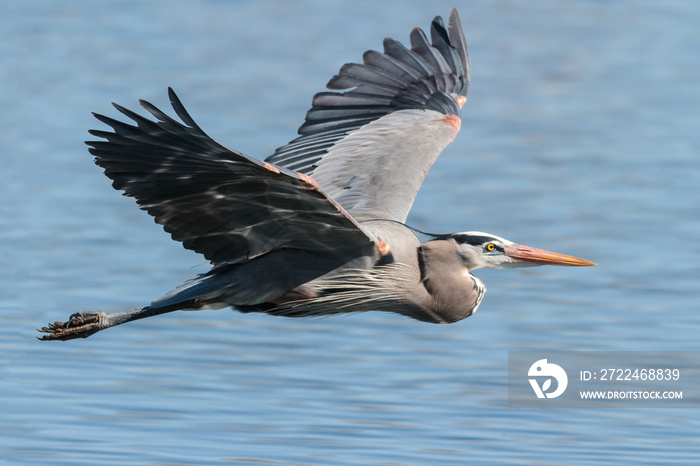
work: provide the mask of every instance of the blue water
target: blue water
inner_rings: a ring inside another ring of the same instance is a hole
[[[454,1],[256,2],[58,2],[38,1],[0,4],[0,294],[0,460],[8,464],[195,465],[220,463],[291,464],[688,464],[700,460],[700,409],[516,410],[507,407],[507,355],[509,350],[700,350],[700,60],[700,3],[677,1],[472,1],[458,3],[471,51],[473,79],[460,135],[435,164],[416,201],[409,222],[427,231],[485,230],[525,244],[575,255],[600,263],[588,269],[544,268],[509,271],[478,271],[489,290],[477,315],[456,324],[438,327],[381,312],[301,321],[242,314],[228,310],[172,314],[125,325],[77,342],[38,342],[34,328],[81,310],[113,311],[143,305],[208,267],[203,259],[174,242],[129,199],[121,197],[93,163],[83,143],[87,129],[100,127],[89,112],[116,114],[109,101],[135,108],[140,97],[167,108],[166,86],[173,86],[199,124],[220,142],[261,158],[293,137],[313,96],[344,62],[359,60],[364,49],[378,48],[386,35],[406,40],[412,26],[427,27],[434,14],[448,15]]]

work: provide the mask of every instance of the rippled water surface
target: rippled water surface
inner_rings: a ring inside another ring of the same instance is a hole
[[[181,248],[129,199],[121,197],[93,163],[83,143],[87,129],[100,127],[89,112],[115,113],[111,101],[135,108],[140,97],[167,108],[166,86],[173,86],[202,128],[222,143],[262,158],[293,137],[313,96],[344,62],[360,60],[363,50],[380,47],[385,35],[406,41],[412,26],[428,27],[433,15],[447,15],[454,2],[48,2],[6,2],[0,5],[0,262],[0,460],[10,464],[210,464],[224,462],[287,464],[518,464],[695,463],[700,457],[700,409],[515,410],[507,407],[507,355],[509,350],[700,350],[700,111],[700,3],[630,1],[473,1],[458,3],[471,51],[473,79],[460,135],[431,169],[408,222],[427,231],[485,230],[522,243],[577,255],[600,263],[589,269],[542,268],[511,271],[478,271],[489,290],[477,315],[451,326],[430,325],[388,314],[374,313],[308,320],[288,320],[225,310],[165,315],[109,330],[81,342],[38,342],[34,328],[81,310],[113,311],[143,305],[208,267],[202,258]]]

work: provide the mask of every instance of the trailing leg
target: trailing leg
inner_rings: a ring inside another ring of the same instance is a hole
[[[150,306],[112,313],[107,313],[99,311],[93,312],[79,312],[71,315],[67,321],[63,322],[59,321],[37,330],[46,334],[41,336],[40,340],[69,340],[79,338],[86,338],[102,330],[128,322],[141,319],[182,309],[190,308],[192,303],[188,302],[162,307],[152,307]]]

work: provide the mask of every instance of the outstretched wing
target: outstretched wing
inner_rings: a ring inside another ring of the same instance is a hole
[[[384,39],[384,53],[369,51],[363,55],[363,64],[346,64],[326,86],[332,90],[352,89],[346,92],[322,92],[315,96],[305,122],[299,129],[300,137],[278,149],[267,161],[314,177],[325,192],[356,218],[388,218],[400,221],[405,220],[418,190],[431,165],[447,144],[452,141],[461,126],[460,109],[466,98],[470,78],[468,50],[458,13],[454,8],[449,19],[449,33],[439,16],[431,24],[431,46],[422,30],[416,28],[410,33],[411,51],[394,39]]]
[[[133,126],[95,113],[96,118],[113,128],[113,132],[92,130],[91,134],[106,140],[87,142],[97,164],[105,169],[115,188],[136,199],[139,207],[155,217],[155,221],[187,248],[202,254],[217,267],[243,263],[270,252],[285,249],[337,258],[328,262],[336,267],[367,252],[374,244],[366,232],[339,206],[327,197],[310,176],[265,163],[224,147],[205,134],[190,117],[173,91],[168,89],[171,104],[184,125],[172,119],[148,102],[141,101],[141,105],[158,120],[152,121],[114,103],[118,110],[137,124]]]

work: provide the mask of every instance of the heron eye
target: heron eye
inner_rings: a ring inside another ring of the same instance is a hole
[[[485,248],[487,251],[491,252],[495,250],[496,248],[495,244],[493,243],[488,243]]]

